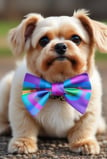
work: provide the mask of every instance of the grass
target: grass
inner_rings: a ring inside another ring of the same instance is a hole
[[[10,50],[7,44],[7,36],[10,29],[13,28],[19,24],[19,21],[0,21],[0,57],[7,56],[11,56],[12,55]],[[104,60],[102,61],[107,60],[107,54],[105,54],[99,53],[97,50],[96,56],[96,60]]]

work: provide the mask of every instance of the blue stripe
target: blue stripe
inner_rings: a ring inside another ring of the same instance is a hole
[[[27,88],[31,88],[29,89],[35,88],[35,84],[28,82],[25,81],[23,84],[23,88],[26,89]]]
[[[71,88],[78,88],[79,87],[85,89],[91,89],[91,83],[90,85],[89,81],[79,83],[75,84],[71,84],[73,83],[69,80],[66,80],[64,83],[64,88],[68,88],[66,87]]]
[[[30,111],[30,112],[33,116],[37,114],[40,110],[35,107],[33,107]]]
[[[44,106],[49,98],[50,94],[51,93],[48,93],[42,97],[38,102],[41,106]]]
[[[50,85],[52,84],[48,82],[42,79],[41,78],[40,84],[40,88],[51,88],[52,86]]]
[[[25,106],[29,111],[34,107],[32,103],[30,103],[30,101],[28,99],[28,94],[24,94],[23,96],[22,94],[22,100]]]
[[[85,98],[86,100],[90,100],[91,94],[90,92],[87,92]]]

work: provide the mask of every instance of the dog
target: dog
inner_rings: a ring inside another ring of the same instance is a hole
[[[98,71],[95,65],[95,50],[98,49],[102,52],[107,52],[107,26],[100,22],[91,19],[88,14],[88,11],[82,9],[74,12],[73,16],[69,17],[70,16],[49,17],[45,18],[39,14],[32,13],[26,16],[18,26],[9,32],[9,43],[11,48],[13,52],[16,56],[20,56],[23,52],[27,52],[24,58],[15,71],[8,74],[1,80],[0,91],[0,113],[0,134],[2,133],[11,127],[13,136],[9,143],[8,150],[9,153],[33,153],[38,150],[37,141],[38,136],[44,136],[64,138],[66,137],[68,139],[70,150],[77,153],[88,154],[100,154],[100,147],[98,142],[96,138],[96,133],[105,133],[106,125],[102,115],[102,90],[101,79]],[[50,98],[44,107],[36,116],[32,116],[25,107],[21,99],[23,81],[26,73],[29,73],[33,75],[41,78],[49,82],[54,83],[63,82],[63,81],[81,74],[83,73],[87,73],[89,77],[91,83],[92,91],[91,97],[86,111],[83,115],[67,103],[66,101],[59,98],[54,99]]]

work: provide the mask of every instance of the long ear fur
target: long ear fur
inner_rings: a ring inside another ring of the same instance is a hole
[[[100,22],[96,21],[93,20],[88,17],[87,14],[88,12],[85,10],[80,10],[76,12],[74,12],[74,16],[79,19],[86,29],[91,35],[91,37],[97,48],[102,52],[107,52],[107,25],[104,24]]]
[[[44,18],[39,14],[35,14],[31,13],[33,14],[28,14],[25,18],[19,25],[19,26],[13,29],[9,32],[9,37],[8,35],[9,39],[8,37],[10,47],[11,47],[13,54],[19,55],[19,54],[23,53],[23,52],[25,48],[25,45],[28,50],[30,46],[30,39],[38,21],[42,20]]]
[[[93,31],[94,35],[97,48],[102,52],[106,52],[107,54],[107,25],[104,24],[93,20],[92,22],[93,26]]]

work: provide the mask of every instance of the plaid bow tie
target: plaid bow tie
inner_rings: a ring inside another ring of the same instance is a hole
[[[44,107],[47,101],[51,95],[56,96],[63,96],[65,100],[66,101],[73,107],[78,111],[83,114],[84,114],[88,105],[90,97],[91,97],[91,83],[90,85],[88,74],[86,73],[81,74],[74,77],[66,80],[62,83],[51,83],[45,80],[35,76],[28,73],[26,73],[23,84],[22,99],[23,102],[25,106],[30,113],[30,114],[34,116],[35,115]]]

